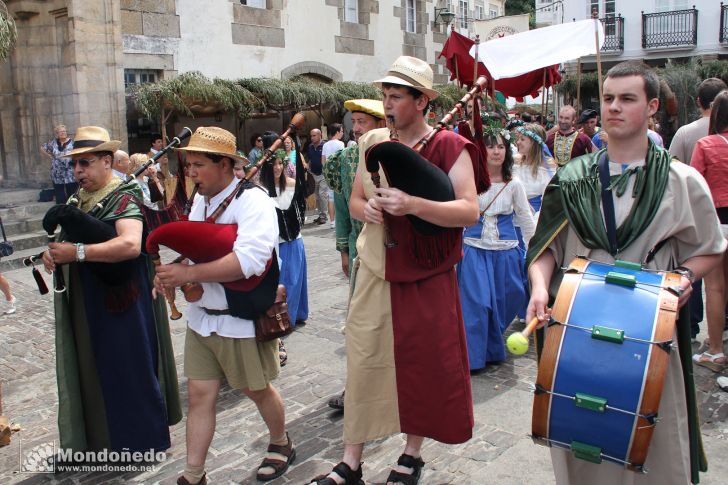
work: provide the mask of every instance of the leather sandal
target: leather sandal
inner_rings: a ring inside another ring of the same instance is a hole
[[[288,435],[288,433],[286,435],[288,442],[285,446],[269,444],[267,450],[268,453],[276,453],[286,458],[285,461],[277,458],[265,457],[259,467],[255,478],[260,481],[269,481],[277,478],[283,475],[288,469],[290,465],[294,462],[296,455],[295,449],[293,448],[292,441]],[[260,469],[267,467],[273,468],[274,472],[269,474],[261,473]]]
[[[402,454],[398,460],[397,465],[408,468],[413,470],[411,474],[403,473],[392,469],[386,481],[386,483],[400,484],[404,485],[417,485],[423,468],[426,463],[420,458],[416,458],[407,454]]]
[[[320,475],[314,478],[309,484],[322,485],[365,485],[365,483],[362,479],[362,462],[357,470],[352,470],[345,462],[341,462],[334,466],[332,471],[344,479],[343,484],[339,484],[333,479],[325,475]]]

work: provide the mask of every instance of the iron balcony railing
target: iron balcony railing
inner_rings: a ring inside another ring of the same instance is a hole
[[[605,34],[605,41],[601,49],[602,52],[620,52],[624,50],[624,18],[619,14],[618,16],[610,16],[600,19],[603,25]]]
[[[642,48],[648,48],[683,46],[693,46],[697,44],[697,33],[698,11],[693,5],[693,9],[680,10],[668,12],[652,13],[646,14],[642,11]]]
[[[728,5],[724,5],[722,1],[721,4],[720,26],[719,35],[719,43],[728,43]]]

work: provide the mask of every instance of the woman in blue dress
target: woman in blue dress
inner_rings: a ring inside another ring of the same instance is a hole
[[[487,153],[487,164],[491,182],[489,190],[478,195],[480,214],[478,223],[465,229],[464,240],[464,255],[458,267],[458,277],[471,371],[482,369],[490,362],[496,363],[505,360],[506,356],[503,334],[514,317],[525,308],[527,301],[524,283],[523,249],[519,248],[515,225],[520,225],[526,244],[535,231],[535,224],[524,187],[518,180],[512,177],[513,160],[510,148],[510,133],[499,128],[486,129],[485,138]]]
[[[285,176],[284,169],[288,161],[285,150],[279,149],[271,159],[263,165],[260,182],[276,202],[279,227],[279,243],[278,256],[281,262],[279,282],[286,287],[289,317],[293,325],[305,323],[308,317],[307,268],[305,250],[301,233],[305,212],[305,194],[303,179],[306,171],[299,165],[296,179]],[[267,148],[277,137],[276,133],[268,132],[263,135],[264,144]]]

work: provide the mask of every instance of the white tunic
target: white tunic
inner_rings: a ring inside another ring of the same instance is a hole
[[[278,230],[277,217],[273,201],[266,192],[257,188],[249,188],[239,197],[233,200],[222,215],[217,219],[218,224],[238,224],[237,238],[231,250],[236,255],[245,278],[262,274],[274,248],[277,250]],[[251,338],[256,336],[253,321],[226,315],[208,315],[202,308],[221,310],[228,308],[223,286],[219,283],[201,283],[204,290],[201,300],[188,304],[187,316],[189,328],[202,336],[209,336],[212,332],[224,337],[241,338]],[[213,212],[228,195],[237,188],[238,179],[234,179],[229,186],[210,199],[198,194],[195,198],[189,217],[189,221],[202,221]]]

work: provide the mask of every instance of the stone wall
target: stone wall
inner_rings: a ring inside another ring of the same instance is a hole
[[[126,140],[126,128],[123,81],[121,42],[121,20],[118,0],[52,0],[41,2],[10,0],[6,4],[16,20],[18,31],[18,43],[10,59],[0,67],[0,157],[2,172],[5,178],[4,186],[36,186],[49,184],[49,160],[39,153],[41,144],[52,139],[54,124],[65,123],[71,136],[80,125],[100,125],[106,127],[115,139]]]

